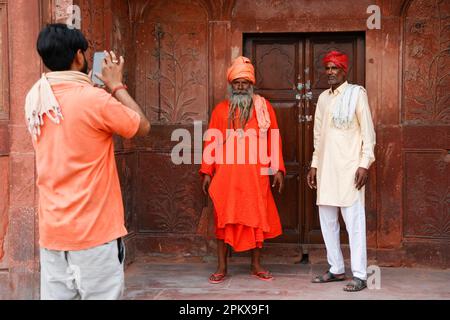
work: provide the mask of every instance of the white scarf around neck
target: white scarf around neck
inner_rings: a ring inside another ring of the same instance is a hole
[[[84,73],[76,71],[60,71],[56,72],[43,73],[41,79],[36,82],[26,96],[25,107],[25,115],[28,129],[34,140],[37,140],[41,133],[41,127],[44,123],[43,115],[46,115],[53,123],[58,124],[64,119],[60,106],[55,96],[51,87],[51,84],[66,82],[73,82],[93,85],[91,79]]]
[[[339,129],[349,129],[353,121],[356,110],[356,106],[361,86],[358,85],[348,84],[342,93],[338,98],[334,106],[333,111],[332,120],[335,127]]]

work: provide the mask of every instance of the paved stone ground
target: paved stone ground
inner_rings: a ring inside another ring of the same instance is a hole
[[[353,300],[366,299],[413,299],[426,300],[431,299],[450,300],[450,270],[413,268],[381,268],[381,290],[370,290],[366,289],[357,293],[346,293],[342,289],[346,282],[338,282],[323,284],[314,284],[310,282],[314,275],[321,274],[327,270],[327,265],[319,264],[296,264],[292,262],[275,263],[269,262],[264,266],[271,271],[275,278],[272,282],[261,281],[249,274],[248,259],[231,259],[229,265],[229,278],[221,284],[210,284],[207,280],[209,276],[215,269],[215,262],[189,261],[165,261],[160,259],[139,260],[130,265],[126,271],[126,286],[125,299],[177,300],[181,299],[194,300],[264,300],[345,299]],[[347,265],[347,276],[351,278],[350,269]]]

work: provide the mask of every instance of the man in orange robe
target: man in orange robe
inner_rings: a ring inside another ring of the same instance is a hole
[[[208,129],[200,172],[203,176],[203,192],[210,195],[214,205],[216,229],[218,261],[218,268],[209,278],[210,283],[221,283],[227,276],[227,243],[237,252],[252,250],[251,273],[263,281],[272,280],[273,276],[260,265],[260,251],[264,240],[279,236],[282,232],[279,216],[270,187],[269,174],[274,174],[272,187],[277,187],[280,194],[283,188],[285,171],[281,142],[275,112],[268,100],[252,92],[255,79],[254,68],[249,59],[244,57],[238,57],[229,69],[227,74],[229,85],[229,99],[218,104],[213,111]],[[246,152],[241,152],[244,157],[239,156],[240,149]]]

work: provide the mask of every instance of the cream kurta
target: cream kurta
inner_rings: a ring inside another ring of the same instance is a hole
[[[364,203],[364,187],[358,191],[355,186],[355,173],[359,167],[368,168],[374,161],[375,132],[365,89],[360,91],[356,107],[356,114],[349,129],[339,129],[334,127],[332,122],[333,108],[338,98],[349,83],[345,82],[334,91],[330,89],[323,92],[319,97],[315,114],[314,133],[314,152],[311,167],[317,168],[317,205],[325,205],[343,207],[352,206],[358,198]]]

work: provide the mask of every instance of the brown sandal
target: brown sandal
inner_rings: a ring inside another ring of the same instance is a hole
[[[332,273],[328,270],[327,272],[320,276],[316,276],[312,281],[312,283],[323,283],[339,281],[343,281],[347,278],[345,278],[345,274],[334,274]]]
[[[344,291],[349,292],[355,292],[360,291],[367,287],[367,283],[366,281],[356,277],[352,277],[354,278],[343,288]]]

